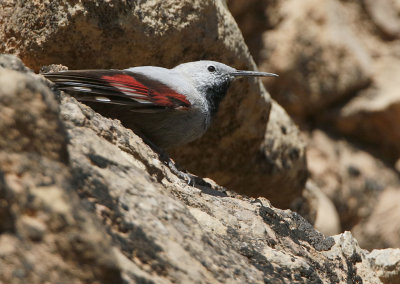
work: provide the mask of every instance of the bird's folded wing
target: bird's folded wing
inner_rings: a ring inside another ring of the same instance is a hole
[[[186,109],[190,107],[190,103],[184,95],[178,93],[168,86],[155,79],[142,74],[124,70],[80,70],[72,71],[73,70],[41,74],[45,77],[55,83],[56,87],[61,90],[66,91],[81,101],[87,101],[108,104],[126,105],[131,107],[133,111],[159,111],[169,109]]]

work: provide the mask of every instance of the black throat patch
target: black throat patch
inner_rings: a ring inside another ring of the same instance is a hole
[[[219,106],[222,100],[225,96],[229,87],[230,83],[231,82],[227,82],[215,88],[216,87],[212,88],[212,87],[207,89],[206,98],[210,108],[211,115],[214,116],[218,111]]]

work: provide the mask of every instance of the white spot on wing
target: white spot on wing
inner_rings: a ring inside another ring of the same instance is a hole
[[[129,96],[132,96],[134,94],[135,96],[148,97],[146,94],[143,94],[139,92],[134,89],[130,88],[126,88],[118,87],[119,91],[120,91]]]
[[[72,87],[73,90],[85,92],[90,92],[92,91],[91,88],[81,87]]]
[[[103,102],[111,102],[111,100],[110,99],[106,97],[97,96],[95,97],[96,101]]]
[[[131,99],[140,103],[144,103],[151,104],[153,103],[149,101],[148,99],[147,101],[147,96],[146,96],[139,94],[135,94],[124,92],[122,92],[126,95]],[[141,97],[143,98],[140,98]]]

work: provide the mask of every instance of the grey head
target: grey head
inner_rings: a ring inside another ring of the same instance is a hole
[[[185,77],[190,78],[194,86],[200,94],[206,98],[210,108],[211,114],[215,114],[217,111],[220,103],[226,94],[230,84],[235,78],[244,76],[259,77],[267,77],[272,76],[277,77],[278,75],[272,73],[238,70],[222,63],[214,61],[201,60],[203,61],[188,62],[179,65],[172,69],[185,75]]]

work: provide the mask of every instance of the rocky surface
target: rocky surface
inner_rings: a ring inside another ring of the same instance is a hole
[[[400,242],[399,229],[400,231],[399,222],[400,206],[399,204],[400,192],[398,187],[390,187],[384,190],[375,201],[376,204],[368,217],[361,220],[353,229],[353,231],[363,248],[369,249],[380,248],[397,247]]]
[[[123,127],[119,121],[105,118],[63,93],[49,91],[47,82],[26,70],[19,72],[3,68],[0,73],[3,86],[0,98],[2,115],[6,105],[21,106],[29,94],[32,105],[42,105],[42,112],[32,108],[23,111],[34,121],[39,122],[50,114],[54,115],[51,123],[41,125],[41,131],[55,136],[49,143],[55,147],[10,148],[0,143],[0,205],[1,224],[0,239],[0,281],[34,283],[52,282],[155,283],[186,282],[209,283],[305,283],[333,283],[350,282],[381,283],[382,279],[399,279],[397,270],[386,273],[389,268],[380,262],[379,255],[362,250],[349,232],[326,238],[295,212],[275,208],[264,198],[248,198],[220,188],[209,181],[195,187],[189,186],[172,173],[158,158],[157,154],[130,130]],[[43,134],[21,131],[14,135],[1,138],[11,146],[26,137],[33,146],[42,142]],[[0,58],[4,64],[10,57]],[[373,266],[379,267],[379,276]]]
[[[14,67],[21,72],[0,68],[0,128],[2,134],[0,140],[0,263],[0,281],[6,283],[31,283],[56,282],[60,283],[68,281],[75,282],[97,279],[103,282],[121,281],[121,276],[116,264],[117,258],[114,254],[110,239],[95,217],[87,212],[78,196],[70,174],[68,152],[68,137],[59,115],[59,105],[53,93],[42,83],[44,80],[32,74],[24,74],[28,70],[15,58],[2,56],[0,60],[2,66],[6,65]]]
[[[281,74],[280,81],[263,81],[273,96],[301,127],[303,135],[308,138],[307,160],[312,184],[334,203],[340,222],[339,229],[352,231],[359,241],[361,246],[367,248],[400,247],[397,230],[400,220],[397,215],[398,192],[400,188],[399,175],[400,171],[399,128],[398,124],[400,112],[399,103],[400,88],[398,75],[400,68],[400,42],[399,1],[345,1],[331,0],[322,2],[313,0],[301,1],[238,1],[230,0],[228,5],[239,25],[260,69]],[[315,194],[307,189],[304,193],[305,203],[292,207],[302,212],[305,206],[313,217],[332,215],[331,207],[323,212]],[[331,224],[330,228],[320,228],[326,232],[338,229]],[[259,27],[257,35],[250,31],[255,26]],[[328,216],[322,224],[328,224],[331,220]]]
[[[289,112],[297,117],[310,116],[317,113],[331,104],[347,98],[353,91],[362,88],[368,84],[370,80],[371,61],[370,56],[360,40],[355,36],[356,32],[352,28],[344,15],[347,13],[346,8],[338,1],[332,0],[321,2],[317,0],[294,1],[276,1],[273,5],[278,6],[273,9],[269,8],[267,16],[274,12],[274,18],[279,18],[272,29],[267,30],[263,34],[262,62],[260,69],[270,69],[280,74],[281,78],[280,82],[266,82],[274,96]]]
[[[188,1],[82,1],[61,0],[46,2],[4,0],[0,4],[0,52],[18,55],[29,68],[14,56],[0,56],[0,265],[0,282],[25,283],[58,282],[145,283],[188,282],[211,283],[400,283],[399,249],[365,250],[400,246],[398,213],[400,161],[398,117],[398,73],[400,61],[399,4],[396,0],[372,1],[294,1]],[[272,95],[273,99],[257,79],[241,79],[234,83],[218,114],[218,118],[206,135],[198,141],[169,153],[184,168],[199,176],[215,179],[198,179],[195,187],[188,186],[170,171],[141,139],[117,121],[103,117],[67,95],[54,90],[44,78],[33,73],[48,64],[60,64],[42,69],[119,68],[141,65],[155,65],[170,67],[185,61],[204,59],[217,60],[241,69],[256,69],[250,51],[262,70],[281,74],[278,80],[267,79],[263,82]],[[311,223],[289,210],[278,209],[273,206],[295,209]],[[302,127],[300,132],[287,113]],[[327,236],[315,231],[310,223]]]
[[[333,202],[312,180],[307,182],[306,187],[304,193],[304,199],[308,204],[309,208],[303,212],[300,209],[299,212],[306,216],[310,216],[311,218],[310,222],[312,223],[317,230],[321,232],[325,235],[330,236],[338,234],[342,232],[340,216]],[[304,201],[300,204],[304,206]]]
[[[400,262],[399,263],[400,257],[400,249],[384,249],[382,250],[374,250],[367,256],[372,266],[377,272],[377,274],[382,282],[386,284],[393,284],[398,283],[399,279],[398,274]]]
[[[356,147],[345,140],[329,136],[319,130],[314,130],[309,137],[309,144],[307,153],[310,176],[317,186],[323,189],[324,193],[333,201],[341,219],[341,224],[344,230],[349,230],[361,221],[366,219],[374,209],[381,194],[391,187],[400,190],[400,182],[396,173],[381,161],[370,154]]]
[[[334,121],[335,127],[342,133],[355,139],[367,141],[386,156],[392,163],[397,161],[400,156],[400,147],[398,142],[400,139],[400,128],[397,123],[400,119],[400,82],[398,75],[400,71],[400,55],[397,59],[388,57],[380,59],[376,64],[374,71],[374,81],[370,87],[359,92],[357,96],[352,99],[336,112],[334,110],[329,119]]]
[[[277,101],[300,123],[321,127],[330,127],[331,130],[370,145],[391,161],[397,161],[400,156],[398,147],[399,129],[395,123],[398,119],[398,97],[399,81],[397,75],[400,64],[400,32],[400,23],[398,16],[400,9],[398,2],[389,0],[376,3],[372,1],[344,1],[330,0],[323,3],[313,0],[301,1],[272,1],[266,5],[263,1],[250,1],[252,5],[230,0],[229,5],[244,34],[244,38],[251,43],[252,34],[248,28],[260,22],[264,23],[262,36],[258,32],[261,43],[255,46],[250,44],[251,51],[261,69],[275,72],[281,75],[281,80],[264,82]],[[256,17],[248,17],[245,9],[250,12],[257,10]]]
[[[144,65],[171,67],[183,62],[205,59],[216,60],[240,69],[252,69],[256,68],[238,27],[223,1],[203,0],[136,1],[108,2],[100,1],[84,2],[58,0],[49,2],[26,2],[2,1],[0,5],[0,38],[5,38],[0,43],[0,52],[12,53],[19,56],[27,66],[37,71],[44,65],[61,64],[71,69],[122,68]],[[279,130],[272,135],[277,138],[273,146],[265,136],[271,107],[271,98],[257,79],[241,79],[233,84],[213,126],[202,139],[171,152],[171,156],[183,167],[198,175],[210,177],[222,185],[239,192],[267,197],[275,205],[288,209],[292,200],[300,196],[307,177],[305,158],[305,144],[295,132],[286,134]],[[283,109],[280,113],[287,129],[295,129],[295,125]],[[278,183],[286,195],[279,194],[270,186]],[[295,177],[284,179],[284,175]],[[278,149],[280,157],[275,157]]]

